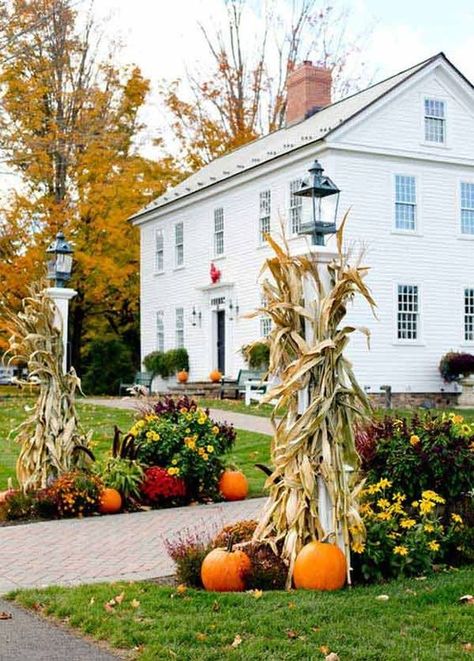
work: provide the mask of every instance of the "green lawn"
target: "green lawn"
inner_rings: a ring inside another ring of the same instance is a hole
[[[81,422],[85,430],[93,429],[93,452],[99,457],[110,451],[115,424],[123,431],[129,430],[135,415],[133,411],[120,409],[113,409],[103,406],[86,404],[78,402],[78,410]],[[18,448],[14,440],[8,438],[9,431],[19,425],[26,415],[24,408],[34,403],[31,397],[19,395],[2,397],[0,392],[0,490],[6,488],[8,477],[15,477],[15,463],[18,452]],[[270,437],[266,435],[241,430],[237,430],[237,440],[233,450],[225,460],[229,463],[233,463],[243,470],[249,479],[250,489],[250,495],[254,496],[262,494],[265,477],[263,473],[254,467],[254,462],[269,463]]]
[[[134,657],[144,661],[171,659],[219,661],[223,659],[246,660],[323,660],[330,651],[337,653],[342,661],[457,661],[468,657],[474,643],[474,626],[473,605],[459,605],[459,597],[473,590],[474,568],[435,575],[423,581],[415,580],[396,581],[384,585],[346,589],[335,593],[295,592],[266,592],[257,600],[253,594],[220,594],[189,590],[182,594],[151,583],[123,583],[15,592],[10,598],[25,606],[65,621],[70,625],[121,650],[134,650]],[[123,601],[109,612],[104,609],[105,602],[124,592]],[[388,595],[386,600],[376,599],[381,595]],[[233,643],[239,635],[242,642]]]

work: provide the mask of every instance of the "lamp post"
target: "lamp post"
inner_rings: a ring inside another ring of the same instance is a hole
[[[310,176],[302,182],[302,187],[293,195],[304,197],[310,197],[312,202],[312,217],[311,222],[302,224],[298,234],[309,234],[312,238],[313,245],[324,246],[324,236],[327,234],[332,234],[336,233],[336,223],[338,208],[340,191],[331,179],[323,174],[324,170],[316,159],[308,171]],[[335,203],[333,212],[327,203],[322,200],[331,196],[335,196]]]
[[[66,240],[63,232],[59,231],[54,240],[49,246],[46,251],[48,258],[48,277],[51,281],[52,286],[47,288],[46,292],[54,302],[56,306],[57,312],[56,324],[61,331],[63,346],[63,372],[67,373],[68,341],[68,321],[69,301],[78,293],[73,289],[66,287],[66,283],[68,282],[71,276],[73,263],[73,249]]]

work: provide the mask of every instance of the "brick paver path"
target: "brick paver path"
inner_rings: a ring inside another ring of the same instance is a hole
[[[164,577],[173,574],[173,563],[165,551],[164,540],[173,537],[185,529],[191,529],[202,535],[207,531],[214,533],[226,523],[257,516],[265,499],[259,498],[231,503],[223,503],[157,510],[138,513],[55,521],[0,527],[0,594],[18,588],[52,585],[70,585],[103,581],[136,580]]]
[[[273,430],[270,419],[264,417],[219,409],[210,409],[210,416],[218,422],[227,422],[234,425],[238,429],[268,434],[273,434]],[[79,401],[89,404],[104,406],[112,408],[133,409],[137,408],[137,400],[132,398],[87,398]]]

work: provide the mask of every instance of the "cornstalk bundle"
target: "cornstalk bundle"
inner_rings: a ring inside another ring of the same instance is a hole
[[[357,498],[360,487],[351,488],[347,467],[359,467],[353,432],[355,420],[365,417],[370,411],[369,401],[355,379],[351,365],[344,355],[351,334],[357,329],[368,335],[367,329],[340,325],[346,313],[346,304],[357,295],[361,295],[373,309],[375,304],[363,280],[369,269],[358,265],[352,267],[342,250],[344,221],[337,235],[338,256],[328,266],[330,285],[325,285],[314,256],[291,256],[286,241],[282,246],[267,236],[275,256],[267,260],[265,267],[272,276],[262,284],[265,305],[254,314],[267,314],[272,320],[272,329],[268,338],[270,349],[269,373],[279,377],[279,383],[270,390],[263,401],[278,400],[273,413],[274,434],[271,448],[273,472],[266,482],[269,498],[253,539],[269,542],[289,565],[288,586],[290,586],[294,561],[299,551],[306,543],[335,534],[342,540],[347,561],[349,581],[350,544],[359,545],[364,541],[365,529],[358,513]],[[318,479],[323,481],[332,506],[332,524],[330,530],[324,530],[320,520],[318,497]],[[298,403],[305,392],[307,406],[304,411]],[[278,422],[276,416],[280,410],[285,412]]]
[[[84,453],[89,454],[88,444],[91,437],[80,432],[74,401],[75,392],[80,386],[80,381],[73,368],[65,375],[62,370],[63,348],[60,328],[56,324],[56,306],[44,290],[38,284],[30,289],[30,296],[23,300],[21,312],[10,313],[8,321],[11,334],[9,341],[9,364],[16,363],[27,364],[29,381],[16,380],[21,385],[37,384],[40,391],[34,407],[24,407],[30,416],[12,432],[21,447],[16,466],[17,479],[23,490],[43,488],[55,477],[82,464]]]

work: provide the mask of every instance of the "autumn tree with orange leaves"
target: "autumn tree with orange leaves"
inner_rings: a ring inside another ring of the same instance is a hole
[[[0,135],[4,162],[18,177],[20,183],[3,210],[3,219],[0,223],[0,289],[3,305],[18,306],[30,282],[44,273],[45,249],[58,230],[62,229],[75,248],[75,266],[71,285],[79,292],[71,307],[72,364],[80,371],[84,344],[90,338],[113,334],[138,348],[139,264],[139,238],[136,230],[126,222],[127,217],[158,195],[179,177],[170,157],[155,162],[139,155],[138,144],[143,127],[138,117],[150,87],[137,67],[117,67],[111,54],[105,56],[91,15],[79,24],[73,0],[13,0],[2,7],[0,18],[0,84],[2,92]]]
[[[260,136],[284,126],[286,109],[286,91],[288,75],[300,61],[307,59],[333,70],[334,99],[357,90],[368,78],[364,65],[360,63],[355,75],[351,70],[351,56],[359,52],[366,34],[351,36],[349,29],[351,16],[348,9],[336,9],[328,0],[296,0],[289,2],[274,0],[261,4],[261,14],[255,17],[248,0],[224,0],[226,11],[223,27],[217,28],[202,24],[199,27],[210,56],[211,67],[199,72],[189,71],[186,83],[187,95],[183,92],[180,80],[162,85],[161,94],[169,115],[174,134],[178,140],[185,158],[185,165],[191,170],[196,170],[215,158]]]

